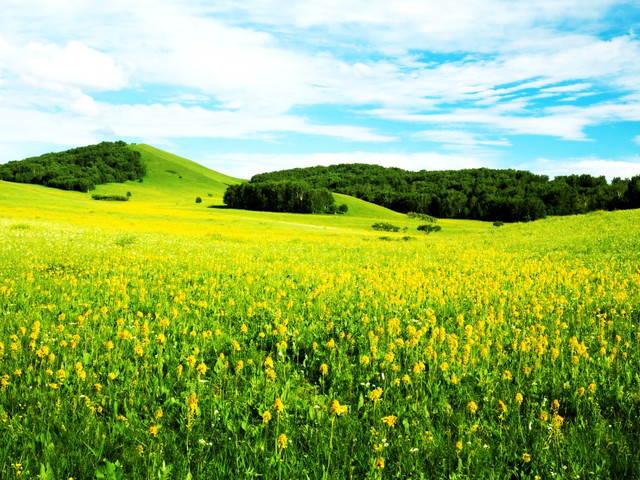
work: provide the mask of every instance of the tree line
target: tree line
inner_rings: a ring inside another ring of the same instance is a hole
[[[146,168],[141,159],[140,153],[129,148],[124,141],[116,141],[76,148],[56,153],[50,153],[17,161],[13,161],[0,165],[0,180],[22,183],[36,184],[66,190],[86,192],[92,189],[97,185],[108,183],[122,183],[128,180],[142,180],[146,172]]]
[[[298,213],[345,213],[346,205],[336,207],[334,197],[327,188],[313,188],[307,183],[286,180],[282,181],[251,182],[228,186],[223,198],[224,203],[231,208],[264,211]]]
[[[364,164],[341,164],[337,165],[292,169],[260,174],[253,177],[250,182],[267,182],[288,181],[303,182],[314,188],[324,188],[330,191],[350,195],[403,213],[414,212],[442,218],[454,218],[512,222],[535,220],[550,215],[566,215],[584,213],[595,210],[606,210],[640,208],[640,175],[627,179],[616,178],[609,184],[604,176],[579,175],[559,176],[551,180],[547,176],[519,170],[486,168],[440,171],[408,171],[398,168]]]

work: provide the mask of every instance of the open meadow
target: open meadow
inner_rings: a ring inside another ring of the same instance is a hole
[[[208,193],[205,184],[171,191],[164,166],[143,183],[98,187],[98,191],[132,190],[131,202],[95,202],[88,195],[0,181],[0,478],[84,479],[233,478],[480,478],[565,479],[637,478],[640,473],[640,224],[640,210],[582,215],[497,227],[484,222],[439,220],[443,231],[426,235],[415,230],[421,221],[345,197],[350,211],[344,216],[275,214],[206,207],[221,200],[222,188]],[[408,228],[404,233],[380,233],[370,227],[378,220]]]

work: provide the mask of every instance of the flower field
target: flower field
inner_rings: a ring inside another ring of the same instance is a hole
[[[640,211],[550,219],[457,235],[403,236],[339,235],[300,229],[271,238],[256,234],[184,235],[133,231],[123,232],[0,218],[0,478],[296,478],[527,478],[637,478],[640,474],[640,237]]]

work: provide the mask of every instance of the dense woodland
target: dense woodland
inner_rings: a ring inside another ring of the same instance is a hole
[[[334,198],[330,191],[325,188],[313,188],[307,183],[286,180],[277,182],[243,183],[229,186],[224,195],[223,201],[230,208],[264,211],[298,213],[337,213]]]
[[[108,183],[120,183],[130,180],[141,180],[146,172],[145,166],[142,162],[140,153],[132,150],[122,141],[117,141],[77,148],[57,153],[50,153],[18,161],[13,161],[0,165],[0,180],[24,183],[37,184],[60,189],[86,192],[92,189],[97,185]]]
[[[365,164],[341,164],[325,167],[299,168],[255,175],[251,180],[251,184],[288,180],[306,183],[314,188],[325,188],[334,192],[350,195],[403,213],[416,212],[443,218],[457,218],[512,222],[517,221],[530,221],[550,215],[566,215],[584,213],[595,210],[606,210],[640,208],[640,175],[627,180],[616,178],[610,183],[602,176],[578,175],[560,176],[550,180],[547,176],[509,169],[501,170],[483,168],[475,169],[440,171],[410,171]]]

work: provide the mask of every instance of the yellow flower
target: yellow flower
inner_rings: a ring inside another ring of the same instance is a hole
[[[203,362],[199,364],[196,369],[199,374],[203,375],[205,374],[207,370],[207,365]]]
[[[378,387],[376,388],[370,392],[370,400],[374,402],[374,403],[380,401],[383,392],[382,388]]]
[[[143,348],[141,345],[137,345],[134,349],[134,353],[138,356],[142,356],[144,352]]]
[[[277,446],[280,451],[281,451],[287,448],[288,440],[287,436],[283,433],[284,434],[280,434],[277,440]]]
[[[462,442],[461,441],[457,441],[456,445],[456,449],[459,453],[462,450],[463,446]]]
[[[243,360],[238,360],[235,367],[236,371],[236,372],[240,372],[244,367],[244,363]]]
[[[383,457],[378,457],[378,458],[375,463],[376,468],[380,469],[384,469],[385,465],[385,461]]]
[[[264,369],[269,368],[273,369],[274,367],[273,361],[271,357],[269,356],[267,356],[265,360],[263,366],[266,368]]]
[[[511,381],[512,379],[513,378],[511,373],[510,370],[505,370],[503,376],[503,380]]]
[[[458,384],[459,380],[455,374],[452,374],[450,378],[450,382],[453,386],[454,385]]]
[[[546,411],[542,411],[539,416],[539,419],[545,422],[548,420],[548,413]]]
[[[166,341],[166,337],[163,333],[159,333],[156,337],[156,341],[160,344],[164,344]]]
[[[502,400],[499,400],[497,403],[497,407],[498,411],[502,414],[506,412],[507,411],[507,407],[506,406]]]
[[[162,417],[163,415],[163,411],[161,407],[160,407],[156,410],[155,414],[155,418],[158,419]]]
[[[325,363],[321,364],[320,369],[319,367],[320,373],[323,377],[324,376],[328,373],[328,367]]]
[[[157,436],[158,432],[158,426],[154,425],[153,425],[149,427],[149,434],[154,437]]]
[[[414,364],[412,369],[413,373],[417,375],[418,374],[424,372],[426,369],[426,367],[424,363],[420,361]]]
[[[274,410],[278,413],[282,413],[284,409],[284,405],[281,399],[279,397],[275,399],[274,406]]]
[[[269,410],[266,410],[266,411],[262,413],[262,423],[265,424],[266,424],[271,420],[272,416]]]
[[[590,383],[588,387],[587,388],[589,392],[589,393],[594,394],[597,388],[595,383]]]
[[[198,407],[198,398],[196,394],[195,393],[191,393],[188,400],[188,405],[189,413],[191,414],[196,412]]]
[[[402,378],[402,382],[406,385],[407,385],[411,384],[411,380],[409,376],[410,375],[405,374]]]
[[[391,415],[383,417],[382,416],[382,421],[387,425],[392,428],[394,428],[398,417],[395,415]]]
[[[521,405],[523,402],[523,396],[522,394],[518,392],[515,396],[515,400],[518,405]]]
[[[370,360],[368,356],[367,355],[363,355],[360,360],[360,364],[363,365],[368,365],[370,362]]]
[[[563,417],[555,413],[552,419],[552,424],[553,428],[557,430],[558,429],[562,426],[564,419]]]
[[[193,355],[189,355],[186,360],[187,364],[192,368],[195,366],[196,362],[196,357],[192,354]]]
[[[558,412],[559,408],[559,401],[556,399],[554,399],[551,405],[551,409],[556,413]]]
[[[333,400],[332,404],[331,405],[331,413],[337,416],[348,413],[348,409],[346,405],[341,405],[338,400]]]
[[[583,387],[579,387],[576,393],[579,396],[583,396],[585,392],[585,388]]]
[[[526,463],[530,462],[531,460],[531,455],[527,453],[524,453],[522,456],[522,460]]]
[[[474,401],[470,401],[467,406],[467,410],[468,409],[470,413],[474,414],[476,413],[478,409],[478,405]]]

